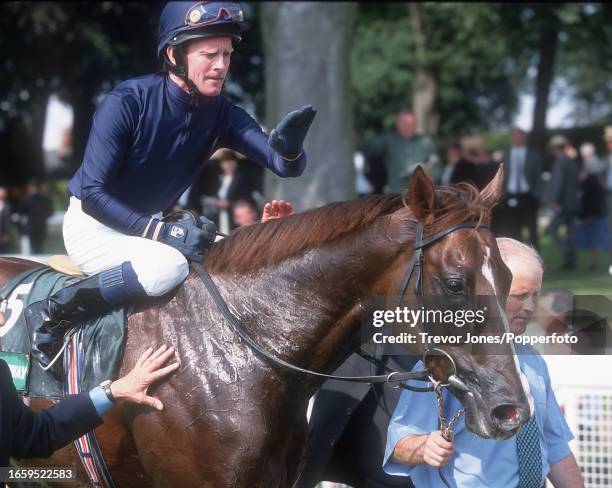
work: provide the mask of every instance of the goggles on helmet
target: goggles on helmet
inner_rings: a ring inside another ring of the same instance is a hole
[[[243,22],[244,18],[243,12],[240,6],[237,2],[231,2],[223,1],[221,2],[201,2],[191,7],[187,12],[185,21],[186,25],[193,27],[204,26],[211,24],[221,19],[224,13],[228,20],[235,22]]]

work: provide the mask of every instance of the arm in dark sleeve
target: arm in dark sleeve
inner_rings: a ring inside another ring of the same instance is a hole
[[[540,154],[534,152],[532,158],[533,169],[534,175],[534,179],[532,192],[537,198],[539,203],[542,204],[543,187],[542,178],[542,159]]]
[[[4,384],[3,393],[8,393],[9,399],[5,399],[5,405],[11,404],[9,409],[12,414],[11,424],[13,431],[11,442],[11,455],[18,458],[37,457],[48,457],[56,450],[63,447],[101,424],[102,420],[98,415],[88,392],[71,396],[51,407],[35,413],[20,400],[14,387],[8,367],[4,362],[0,360],[0,370],[1,380]]]
[[[375,136],[365,139],[363,139],[359,142],[358,147],[364,154],[365,158],[369,158],[383,160],[383,162],[386,157],[386,135],[382,134],[384,135]]]
[[[131,235],[141,235],[148,222],[149,218],[125,204],[109,192],[109,184],[115,176],[123,161],[128,148],[131,143],[137,122],[138,108],[136,101],[128,95],[121,95],[110,92],[104,99],[96,111],[86,148],[82,170],[82,182],[81,195],[83,211],[102,223],[116,230]]]
[[[549,192],[549,203],[555,203],[559,204],[560,202],[563,185],[563,179],[564,167],[565,161],[559,157],[553,164],[552,173],[550,181]]]
[[[301,175],[305,169],[307,160],[305,151],[294,161],[285,160],[268,145],[269,137],[263,131],[257,122],[238,106],[232,104],[229,109],[227,131],[219,147],[227,147],[241,153],[259,165],[268,168],[277,175],[283,177],[296,177]]]

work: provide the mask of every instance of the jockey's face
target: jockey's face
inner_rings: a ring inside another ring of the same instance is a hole
[[[186,54],[188,69],[188,78],[192,80],[202,95],[209,96],[216,96],[220,94],[226,76],[229,68],[231,54],[233,51],[231,37],[215,37],[209,38],[197,39],[188,43],[186,47]]]

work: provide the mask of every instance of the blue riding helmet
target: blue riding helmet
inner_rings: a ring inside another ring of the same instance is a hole
[[[187,1],[169,1],[164,8],[159,18],[157,57],[160,58],[166,46],[178,46],[189,40],[200,38],[225,36],[230,37],[239,41],[241,38],[240,34],[249,28],[249,23],[244,21],[244,15],[239,3],[234,1],[199,2]]]

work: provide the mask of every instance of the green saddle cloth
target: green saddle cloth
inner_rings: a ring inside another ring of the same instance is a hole
[[[28,374],[24,379],[23,362],[16,357],[28,358],[31,348],[31,342],[26,325],[23,312],[32,303],[46,298],[61,289],[78,281],[78,278],[59,273],[46,266],[41,266],[24,272],[10,279],[0,290],[1,310],[7,322],[0,328],[0,357],[7,359],[14,375],[14,381],[17,387],[23,382],[23,389],[19,389],[30,396],[60,398],[65,397],[65,388],[63,382],[57,380],[41,368],[37,361],[32,359]],[[81,325],[84,356],[80,378],[81,390],[88,390],[96,386],[104,379],[116,379],[124,346],[126,321],[132,307],[118,308],[106,315],[86,321]]]

